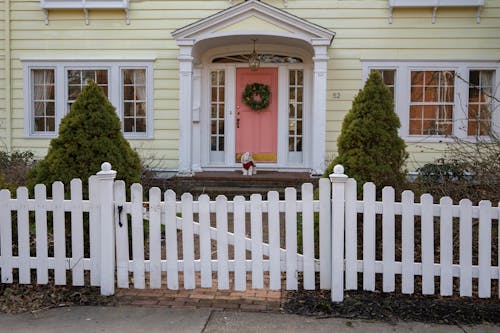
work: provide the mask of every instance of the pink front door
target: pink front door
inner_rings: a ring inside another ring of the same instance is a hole
[[[254,72],[247,68],[237,68],[236,77],[236,162],[239,162],[242,154],[246,152],[252,152],[255,162],[277,162],[277,122],[278,98],[277,90],[278,72],[277,68],[261,68]],[[242,98],[243,92],[247,84],[258,83],[269,85],[270,91],[270,103],[268,107],[260,111],[255,111],[243,103]]]

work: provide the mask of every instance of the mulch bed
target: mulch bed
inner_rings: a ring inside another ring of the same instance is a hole
[[[40,285],[0,284],[0,312],[7,313],[13,313],[34,312],[51,308],[75,305],[109,305],[114,304],[114,297],[105,297],[100,295],[100,289],[96,287],[91,287],[55,286],[54,284]]]
[[[336,317],[358,319],[379,320],[394,323],[398,321],[411,321],[428,322],[444,324],[476,324],[487,323],[500,324],[500,300],[494,297],[489,299],[450,297],[430,296],[358,291],[349,291],[345,293],[345,300],[341,303],[331,303],[330,292],[326,290],[314,291],[299,290],[288,292],[283,307],[286,312],[303,315],[319,317]]]

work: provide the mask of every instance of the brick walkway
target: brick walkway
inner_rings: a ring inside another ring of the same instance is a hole
[[[286,291],[274,291],[267,289],[251,289],[251,280],[247,279],[247,291],[234,291],[230,283],[231,289],[227,290],[217,290],[216,286],[217,280],[213,281],[214,288],[202,288],[198,287],[192,290],[186,290],[181,288],[178,290],[168,290],[164,284],[161,289],[133,289],[133,283],[129,289],[119,289],[115,296],[119,304],[124,305],[147,306],[178,308],[208,308],[220,310],[236,310],[266,312],[279,312],[281,308],[282,300],[286,295]],[[196,285],[200,285],[199,278],[199,274],[197,274]],[[180,275],[180,286],[182,286],[182,276]],[[268,281],[265,277],[265,287]]]

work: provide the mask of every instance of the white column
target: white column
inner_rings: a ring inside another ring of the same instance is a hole
[[[313,40],[312,44],[315,52],[313,59],[314,65],[313,92],[312,111],[312,155],[311,164],[312,172],[316,174],[322,174],[325,168],[325,154],[326,146],[325,142],[326,138],[326,96],[327,86],[328,48],[330,41],[325,39],[319,39],[317,40]]]
[[[98,182],[99,204],[100,208],[101,254],[100,281],[101,295],[113,295],[115,291],[115,240],[114,217],[114,208],[113,185],[116,175],[116,171],[112,170],[110,163],[104,162],[101,167],[101,171],[98,172],[96,176]]]
[[[201,137],[201,127],[200,129],[201,113],[201,68],[194,68],[193,72],[192,87],[192,152],[191,156],[192,160],[191,163],[192,169],[191,167],[192,172],[202,172],[201,163],[201,150],[202,146]]]
[[[344,169],[342,165],[336,165],[334,168],[334,173],[330,174],[329,177],[332,183],[332,227],[331,231],[332,257],[332,271],[331,276],[332,280],[331,285],[331,298],[332,302],[342,302],[344,298],[344,271],[345,221],[345,185],[348,179],[348,176],[344,174]]]
[[[177,43],[180,48],[179,63],[180,69],[179,92],[179,175],[190,175],[192,171],[191,163],[192,135],[192,86],[193,64],[192,50],[194,44],[194,40],[178,40]]]

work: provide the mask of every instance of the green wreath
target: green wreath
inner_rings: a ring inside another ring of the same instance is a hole
[[[270,103],[270,94],[271,94],[269,86],[265,84],[257,83],[252,83],[246,85],[245,89],[242,95],[243,103],[248,106],[253,110],[259,112],[264,109],[268,107]],[[261,98],[257,99],[254,97],[258,96]]]

